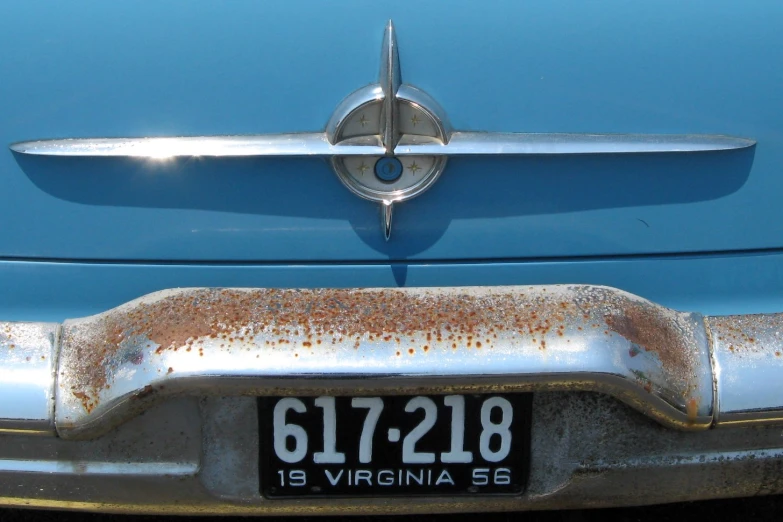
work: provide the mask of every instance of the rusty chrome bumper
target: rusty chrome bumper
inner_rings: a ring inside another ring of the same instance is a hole
[[[782,491],[783,442],[774,423],[783,423],[783,315],[711,317],[673,311],[616,289],[591,286],[543,286],[413,289],[325,290],[191,289],[157,292],[99,315],[58,324],[0,322],[0,480],[0,503],[147,512],[213,512],[218,513],[462,511],[477,509],[523,509],[634,504]],[[253,396],[271,395],[435,393],[502,390],[535,392],[531,485],[523,496],[500,500],[435,498],[367,500],[264,500],[258,493],[258,468],[253,462],[258,442]],[[48,488],[19,489],[8,481],[38,480]],[[661,483],[656,494],[640,494],[634,483]],[[151,490],[149,497],[115,489],[120,485]],[[623,439],[647,445],[633,449],[615,447]],[[696,472],[697,480],[682,490],[682,479]],[[620,488],[606,491],[607,480]]]

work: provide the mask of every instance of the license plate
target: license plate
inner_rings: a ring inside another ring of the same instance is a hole
[[[344,496],[517,494],[523,491],[528,475],[532,395],[527,394],[486,395],[394,396],[372,397],[307,397],[259,398],[261,493],[267,497],[317,496]]]

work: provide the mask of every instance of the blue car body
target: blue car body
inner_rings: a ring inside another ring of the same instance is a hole
[[[777,30],[783,7],[766,1],[751,9],[729,2],[582,3],[451,2],[447,5],[403,1],[387,6],[357,2],[233,2],[170,2],[29,2],[4,4],[0,18],[0,101],[0,142],[41,138],[245,134],[320,130],[345,94],[375,80],[380,29],[390,17],[397,25],[404,81],[425,89],[441,103],[456,129],[519,132],[690,133],[732,134],[757,139],[756,149],[681,156],[501,158],[454,158],[433,190],[404,205],[395,217],[395,238],[387,244],[379,233],[375,208],[343,189],[323,159],[187,159],[160,165],[113,159],[25,158],[8,152],[0,158],[5,199],[0,209],[0,269],[7,286],[0,310],[16,318],[31,289],[14,275],[19,271],[49,280],[56,269],[61,290],[31,303],[39,319],[101,310],[148,291],[183,284],[184,272],[157,263],[191,265],[199,285],[326,286],[442,285],[446,282],[417,267],[461,262],[449,268],[449,284],[589,282],[621,287],[670,305],[702,310],[767,311],[781,284],[777,269],[744,270],[745,263],[767,266],[781,245],[783,221],[776,194],[782,191],[778,165],[783,163],[779,116],[783,113],[780,35]],[[710,275],[711,292],[685,273],[694,265],[718,262],[722,268]],[[112,286],[92,283],[96,271],[119,274]],[[730,253],[736,264],[715,258]],[[74,291],[81,299],[62,300]]]

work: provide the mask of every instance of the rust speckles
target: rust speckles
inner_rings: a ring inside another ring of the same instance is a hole
[[[598,287],[560,287],[547,291],[539,290],[522,293],[517,289],[379,290],[198,289],[174,291],[152,296],[101,315],[67,324],[63,332],[63,350],[72,385],[93,402],[113,381],[117,369],[128,361],[128,353],[143,353],[145,364],[158,365],[163,374],[170,365],[181,370],[179,358],[221,356],[247,350],[262,362],[269,354],[294,358],[369,350],[379,350],[387,357],[427,354],[430,358],[439,356],[454,357],[463,349],[466,357],[503,356],[503,351],[521,350],[539,357],[542,350],[555,355],[572,340],[571,353],[577,353],[576,340],[601,336],[609,350],[623,340],[603,337],[621,335],[647,352],[654,352],[668,371],[684,373],[692,369],[683,335],[672,329],[674,319],[661,313],[662,309],[627,294]]]
[[[663,368],[672,378],[678,377],[683,381],[689,381],[693,378],[696,367],[685,330],[685,326],[678,320],[679,315],[646,302],[630,302],[618,313],[607,314],[604,319],[611,330],[632,343],[632,351],[636,347],[656,355],[660,361]],[[628,352],[633,357],[639,353]]]
[[[717,345],[739,357],[752,355],[757,356],[779,357],[779,348],[783,343],[783,337],[781,333],[781,326],[778,315],[759,314],[755,315],[715,317],[708,318],[707,323],[713,334],[713,339],[717,339]]]

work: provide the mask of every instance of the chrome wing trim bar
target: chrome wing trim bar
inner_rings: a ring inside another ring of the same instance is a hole
[[[246,136],[66,139],[29,141],[12,144],[10,149],[19,154],[46,156],[109,157],[125,157],[155,159],[182,157],[310,156],[383,156],[387,151],[378,139],[345,140],[336,144],[330,143],[326,133],[292,133]],[[753,139],[719,135],[594,134],[453,132],[448,143],[418,136],[402,136],[392,152],[396,156],[417,155],[540,155],[563,154],[621,154],[698,152],[741,149],[756,145]]]
[[[755,140],[721,135],[584,134],[470,132],[453,129],[443,108],[427,93],[402,81],[402,73],[394,24],[390,19],[385,28],[381,48],[380,70],[377,83],[362,87],[350,94],[337,106],[323,132],[237,136],[160,137],[38,140],[11,144],[10,148],[18,154],[51,156],[126,157],[159,160],[180,157],[289,156],[328,156],[339,180],[355,195],[379,204],[383,234],[386,241],[390,239],[394,205],[414,198],[428,190],[442,173],[450,156],[479,155],[622,154],[677,153],[743,149],[755,145]],[[420,156],[405,163],[401,161],[409,156]]]
[[[94,438],[163,400],[179,396],[378,394],[577,390],[609,394],[667,427],[684,430],[701,430],[716,426],[783,422],[783,339],[779,333],[783,315],[712,317],[673,311],[619,290],[593,286],[543,286],[357,290],[183,289],[157,292],[98,315],[57,324],[0,322],[0,431],[51,434],[70,439]]]

